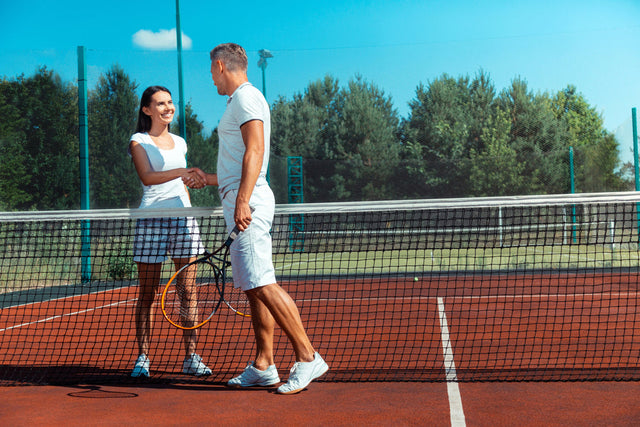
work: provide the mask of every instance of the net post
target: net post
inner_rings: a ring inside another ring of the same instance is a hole
[[[640,191],[640,169],[638,155],[639,155],[638,150],[638,139],[637,126],[636,109],[635,106],[632,110],[632,123],[633,141],[634,163],[635,187],[635,191]]]
[[[611,251],[615,251],[615,221],[613,220],[611,220],[609,225],[610,229]]]
[[[79,139],[80,174],[81,188],[81,210],[90,210],[89,187],[89,159],[88,136],[88,111],[87,80],[86,76],[87,72],[85,57],[86,48],[83,46],[77,46],[78,64],[78,77]],[[91,277],[91,254],[90,223],[89,219],[81,221],[81,279],[82,283],[86,283],[90,281]]]
[[[570,167],[570,186],[571,194],[575,194],[575,188],[574,165],[574,156],[573,147],[569,147]],[[576,209],[575,205],[572,205],[572,222],[573,224],[572,229],[572,233],[573,243],[577,243],[576,228]]]
[[[498,209],[499,232],[499,239],[501,249],[504,245],[503,238],[503,220],[502,211],[502,207],[501,205]]]
[[[632,109],[632,124],[633,140],[634,162],[635,188],[636,191],[640,191],[640,170],[638,155],[638,139],[637,126],[636,109],[634,106]],[[636,203],[637,224],[638,238],[638,242],[640,245],[640,203]]]

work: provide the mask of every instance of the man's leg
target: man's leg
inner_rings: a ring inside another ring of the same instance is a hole
[[[254,289],[249,292],[267,308],[275,321],[285,332],[293,346],[296,357],[296,362],[291,369],[287,382],[276,389],[278,394],[295,394],[303,390],[314,380],[326,373],[329,368],[325,361],[313,348],[303,326],[297,306],[288,293],[277,284],[272,284],[267,286]],[[258,331],[264,330],[258,325]]]
[[[231,379],[227,384],[232,387],[270,386],[279,383],[280,379],[274,361],[273,348],[273,344],[275,321],[268,308],[252,291],[246,293],[250,303],[251,317],[254,330],[256,345],[256,358],[245,369],[242,374]]]
[[[250,304],[251,316],[256,343],[256,357],[254,363],[254,368],[265,371],[269,366],[274,364],[273,347],[273,342],[275,323],[274,319],[269,310],[260,299],[256,297],[254,293],[248,291],[247,296]]]
[[[298,309],[295,303],[288,293],[276,283],[247,291],[247,295],[252,303],[252,316],[258,351],[267,351],[271,353],[271,364],[273,359],[272,352],[274,321],[281,327],[291,342],[298,362],[308,362],[313,361],[315,351],[304,329]],[[254,311],[254,303],[258,312]]]

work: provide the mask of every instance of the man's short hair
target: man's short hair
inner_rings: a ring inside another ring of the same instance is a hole
[[[216,46],[210,53],[211,61],[221,60],[225,65],[228,70],[233,72],[242,71],[246,72],[248,67],[248,61],[246,51],[240,45],[233,43],[226,43]]]

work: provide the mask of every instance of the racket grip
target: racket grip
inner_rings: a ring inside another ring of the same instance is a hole
[[[238,225],[236,225],[231,232],[227,239],[225,243],[225,246],[229,247],[232,243],[237,237],[240,232],[237,226]],[[255,207],[250,207],[251,213],[255,212]]]
[[[225,242],[225,246],[229,247],[232,243],[237,237],[240,232],[237,226],[235,226],[229,235],[226,241]]]

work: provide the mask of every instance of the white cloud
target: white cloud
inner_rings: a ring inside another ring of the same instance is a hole
[[[161,30],[155,33],[149,30],[140,30],[133,35],[132,38],[134,45],[147,49],[160,50],[169,50],[177,48],[176,30],[175,28],[170,30]],[[191,49],[192,45],[192,40],[182,32],[182,45],[183,49]]]

